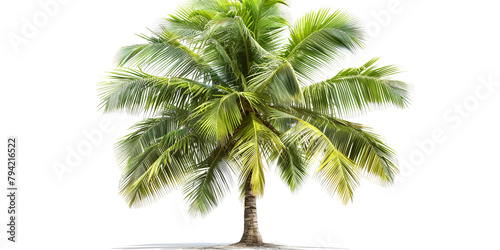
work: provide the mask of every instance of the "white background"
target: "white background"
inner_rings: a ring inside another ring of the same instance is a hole
[[[500,196],[499,129],[500,121],[499,4],[490,0],[462,1],[399,0],[329,1],[309,0],[305,1],[293,0],[291,6],[292,19],[309,10],[325,6],[344,9],[359,17],[368,27],[370,41],[365,50],[348,59],[343,66],[358,66],[373,57],[380,56],[382,64],[398,64],[405,72],[397,76],[414,87],[413,105],[408,109],[378,111],[353,120],[370,125],[381,134],[398,153],[402,171],[399,181],[391,188],[383,188],[365,180],[357,190],[353,204],[344,207],[336,198],[329,197],[313,179],[296,194],[291,194],[272,169],[268,173],[265,197],[259,201],[259,221],[264,241],[294,245],[327,246],[372,250],[443,249],[500,249]],[[6,160],[6,138],[10,135],[18,136],[19,212],[18,244],[6,242],[7,204],[3,191],[0,200],[0,249],[105,249],[134,244],[202,242],[229,243],[238,241],[242,233],[243,211],[237,192],[232,192],[215,211],[204,218],[190,218],[180,192],[174,192],[152,205],[138,209],[129,209],[117,192],[120,173],[114,159],[113,144],[139,118],[104,115],[97,110],[96,85],[113,65],[112,58],[119,47],[141,41],[133,34],[147,32],[146,27],[153,27],[182,1],[161,0],[125,1],[61,1],[43,24],[44,9],[40,4],[49,0],[35,1],[4,1],[0,2],[1,84],[1,159]],[[14,45],[10,40],[14,35],[21,36],[26,20],[32,22],[38,17],[36,34],[26,37],[24,43]],[[68,162],[72,150],[90,145],[78,161]],[[60,173],[61,180],[53,169],[58,163],[68,166],[72,163],[71,172]],[[6,189],[6,163],[2,163],[0,188]],[[102,134],[90,141],[85,133]],[[101,123],[107,123],[108,129],[100,128]]]

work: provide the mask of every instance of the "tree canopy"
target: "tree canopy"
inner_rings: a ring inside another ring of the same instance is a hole
[[[120,192],[131,206],[140,206],[152,202],[173,189],[182,188],[192,214],[206,214],[216,207],[236,182],[243,194],[245,182],[249,179],[255,196],[263,196],[267,174],[273,167],[292,192],[298,190],[312,172],[330,194],[338,196],[344,204],[352,200],[354,191],[363,176],[382,184],[392,184],[398,171],[394,151],[367,126],[347,121],[349,117],[364,114],[374,109],[390,107],[405,108],[409,103],[408,85],[392,78],[400,71],[395,65],[379,66],[376,58],[360,66],[339,70],[335,68],[342,59],[363,47],[364,37],[360,23],[351,15],[343,11],[333,11],[327,8],[309,12],[291,24],[286,18],[287,0],[192,0],[170,15],[148,35],[141,35],[145,43],[123,47],[116,56],[116,68],[99,87],[100,107],[104,112],[124,111],[133,114],[142,114],[146,117],[133,126],[130,133],[122,138],[116,145],[117,157],[123,171],[120,183]]]

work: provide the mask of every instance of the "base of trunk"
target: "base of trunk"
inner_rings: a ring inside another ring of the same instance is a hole
[[[245,243],[240,241],[240,242],[229,245],[229,246],[234,247],[262,247],[278,249],[281,247],[283,247],[283,245],[280,245],[268,243],[259,242],[261,243]]]
[[[263,241],[260,233],[258,229],[259,228],[245,228],[243,235],[239,243],[243,243],[248,245],[253,244],[251,245],[259,244],[263,244]]]

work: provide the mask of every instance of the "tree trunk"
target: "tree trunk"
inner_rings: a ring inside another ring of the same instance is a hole
[[[257,212],[256,201],[256,197],[253,192],[253,189],[251,183],[251,178],[252,174],[250,173],[246,181],[245,188],[244,221],[244,230],[243,235],[239,243],[242,243],[246,245],[262,245],[263,243],[261,235],[258,228]]]

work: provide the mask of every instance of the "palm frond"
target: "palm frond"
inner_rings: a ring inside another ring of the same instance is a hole
[[[157,142],[158,138],[162,138],[164,136],[170,131],[179,129],[180,123],[187,118],[187,110],[177,110],[168,114],[153,118],[148,118],[133,125],[130,129],[132,132],[126,136],[122,137],[115,145],[115,149],[119,165],[125,167],[128,160],[133,158],[144,152],[145,149]]]
[[[150,36],[140,35],[148,43],[127,46],[120,49],[116,56],[116,63],[118,67],[137,67],[153,74],[172,77],[188,77],[197,81],[202,76],[208,73],[209,69],[197,53],[178,41],[176,36],[162,26],[161,31]]]
[[[282,5],[286,5],[286,2],[281,0],[243,0],[242,3],[244,9],[248,11],[245,13],[249,16],[246,20],[245,24],[252,33],[254,38],[260,45],[263,48],[267,51],[274,51],[281,46],[283,32],[287,26],[287,22],[283,16]]]
[[[321,70],[325,68],[330,69],[334,63],[339,61],[348,53],[354,51],[362,45],[363,36],[362,31],[360,26],[354,17],[347,13],[339,10],[332,13],[328,8],[324,8],[318,11],[312,11],[299,18],[290,30],[291,36],[282,56],[289,61],[298,75],[301,82],[315,82],[323,77]]]
[[[184,7],[179,7],[175,13],[168,16],[168,18],[165,18],[166,21],[165,28],[170,31],[179,39],[186,40],[192,45],[202,42],[199,38],[205,30],[205,29],[209,22],[213,19],[216,12],[212,11],[208,9],[194,8],[194,6],[186,6]]]
[[[224,146],[217,146],[209,156],[193,168],[193,173],[184,186],[184,193],[189,203],[190,209],[190,213],[194,215],[205,215],[215,208],[229,190],[232,178],[232,168],[227,158],[226,147]]]
[[[209,24],[207,29],[205,38],[216,45],[215,50],[223,55],[224,60],[229,61],[228,65],[230,65],[238,80],[244,84],[245,78],[249,73],[253,63],[262,61],[270,53],[263,49],[260,45],[254,38],[250,30],[246,27],[243,19],[239,16],[235,16],[212,20]]]
[[[302,94],[300,86],[297,80],[295,72],[289,62],[282,60],[274,60],[267,63],[257,65],[253,67],[253,71],[256,71],[249,77],[248,86],[248,90],[256,92],[266,92],[271,97],[273,102],[278,103],[290,103],[302,100]]]
[[[237,140],[230,154],[230,157],[235,159],[241,166],[241,174],[239,180],[241,184],[240,186],[244,185],[250,174],[251,176],[251,184],[255,195],[259,196],[263,195],[265,182],[264,174],[265,168],[265,160],[267,159],[269,163],[272,159],[272,155],[278,155],[284,146],[279,137],[274,132],[264,125],[260,119],[252,113],[246,116],[237,132],[233,137]]]
[[[185,107],[197,102],[207,99],[212,92],[218,92],[212,86],[200,83],[189,79],[181,78],[168,78],[152,75],[139,70],[135,70],[124,68],[120,68],[109,74],[109,81],[101,83],[98,91],[101,102],[99,106],[104,112],[125,111],[132,113],[149,112],[155,112],[169,105],[175,106],[179,108]]]
[[[129,206],[140,206],[151,203],[161,197],[166,193],[180,186],[186,179],[187,175],[191,170],[190,166],[194,165],[196,161],[193,156],[188,154],[194,148],[197,139],[195,134],[189,133],[187,128],[183,128],[170,131],[157,142],[147,148],[139,155],[129,160],[126,165],[120,183],[120,192],[129,204]]]
[[[353,115],[366,112],[374,108],[379,107],[383,108],[392,106],[400,108],[405,108],[409,105],[410,99],[410,95],[407,84],[403,82],[391,79],[390,76],[399,72],[398,68],[392,65],[379,67],[375,65],[378,58],[374,58],[359,68],[348,68],[339,72],[336,76],[327,80],[304,87],[303,90],[305,105],[315,111],[325,113],[330,115],[345,116]]]
[[[293,107],[292,112],[297,116],[306,120],[321,130],[330,140],[337,149],[357,164],[362,171],[370,178],[374,178],[380,184],[384,185],[393,183],[398,170],[396,166],[396,156],[394,150],[387,146],[380,136],[376,134],[368,127],[312,111],[305,109]]]
[[[352,201],[353,193],[355,188],[359,182],[359,168],[354,162],[337,149],[330,139],[317,127],[312,124],[289,113],[275,109],[271,111],[273,119],[293,119],[297,121],[296,125],[281,136],[282,141],[286,144],[297,144],[304,148],[306,154],[306,158],[310,164],[319,158],[319,166],[316,172],[322,184],[328,191],[332,195],[337,195],[345,203]]]
[[[284,142],[284,148],[279,155],[276,163],[276,167],[279,173],[281,178],[284,182],[289,187],[292,192],[297,191],[301,187],[308,175],[307,171],[309,166],[305,158],[305,152],[300,148],[298,144],[290,144],[290,142]]]
[[[189,119],[195,121],[194,127],[199,134],[215,141],[223,140],[233,134],[234,130],[242,123],[242,114],[240,110],[241,104],[240,95],[236,92],[227,94],[219,98],[208,101],[198,106],[194,113],[193,113]]]

